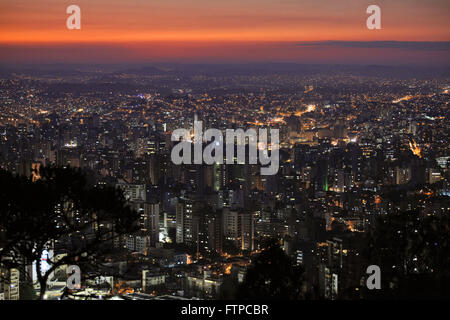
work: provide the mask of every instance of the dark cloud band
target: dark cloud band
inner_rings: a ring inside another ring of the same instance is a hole
[[[298,46],[307,47],[319,47],[323,46],[327,47],[350,48],[391,48],[395,49],[416,50],[428,50],[433,51],[450,50],[450,41],[442,42],[410,41],[317,41],[315,42],[302,42],[297,44]]]

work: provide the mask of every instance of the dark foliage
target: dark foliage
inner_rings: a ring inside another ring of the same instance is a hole
[[[5,171],[0,171],[0,264],[7,268],[17,268],[26,276],[25,267],[35,261],[39,261],[42,251],[49,248],[53,247],[67,254],[59,261],[49,260],[50,268],[44,275],[37,271],[38,280],[41,286],[40,294],[41,298],[45,292],[46,284],[49,276],[56,268],[62,265],[80,263],[101,263],[103,253],[110,251],[113,239],[118,236],[134,230],[138,214],[129,208],[121,190],[110,186],[91,186],[87,184],[86,177],[78,170],[70,168],[45,167],[39,171],[40,178],[34,182],[29,178],[17,176]]]
[[[304,280],[304,273],[302,268],[294,265],[292,260],[287,256],[277,243],[272,243],[257,256],[253,260],[247,271],[246,275],[243,282],[240,286],[238,292],[237,299],[260,299],[281,300],[285,299],[294,300],[304,298],[304,292],[303,288]]]
[[[448,215],[437,216],[433,215],[422,217],[416,212],[402,212],[397,214],[392,214],[379,218],[372,232],[367,235],[367,244],[366,249],[363,253],[369,264],[379,265],[381,270],[382,290],[372,290],[367,293],[367,297],[398,298],[429,298],[450,296],[450,227]]]

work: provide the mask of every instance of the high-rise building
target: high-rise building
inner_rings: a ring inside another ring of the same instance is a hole
[[[12,268],[10,269],[0,268],[0,300],[19,300],[19,279],[20,273],[19,275],[19,270]]]
[[[244,211],[236,211],[225,208],[223,211],[222,220],[223,218],[223,231],[225,239],[232,241],[237,245],[235,246],[243,250],[254,250],[254,230],[255,230],[253,213]]]
[[[129,184],[123,181],[117,184],[117,186],[123,190],[126,199],[131,202],[145,202],[146,200],[146,188],[145,184]]]
[[[178,202],[176,206],[176,243],[193,244],[196,239],[196,234],[197,228],[196,221],[194,221],[193,201],[188,199],[183,199]]]
[[[214,251],[220,253],[222,252],[223,238],[223,229],[222,224],[221,211],[215,211],[217,212],[210,213],[205,216],[204,226],[207,231],[206,236],[207,234],[207,249],[210,251]]]

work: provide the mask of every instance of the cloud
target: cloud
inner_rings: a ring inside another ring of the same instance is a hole
[[[395,49],[414,50],[437,51],[445,51],[450,50],[450,41],[435,42],[419,41],[314,41],[310,42],[302,42],[297,44],[298,46],[305,47],[324,47],[347,48],[384,48]]]

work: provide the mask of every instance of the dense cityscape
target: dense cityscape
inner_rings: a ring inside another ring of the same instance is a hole
[[[157,64],[149,66],[66,65],[36,68],[4,66],[0,76],[0,166],[1,190],[0,251],[1,265],[0,300],[37,299],[190,300],[203,299],[357,299],[449,296],[450,255],[449,246],[450,173],[449,124],[449,73],[443,69],[430,70],[423,68],[284,64],[222,65]],[[194,120],[202,120],[204,128],[230,129],[271,128],[280,131],[280,163],[277,175],[261,175],[259,164],[204,164],[176,165],[171,161],[172,133],[177,128],[192,129]],[[38,241],[33,240],[33,228],[8,230],[8,224],[29,221],[19,213],[42,207],[33,195],[59,181],[56,188],[65,189],[64,177],[70,179],[68,191],[48,204],[53,214],[37,217],[43,227],[36,227]],[[110,189],[119,193],[115,199],[134,220],[128,227],[118,228],[115,216],[101,219],[90,203],[84,207],[84,195]],[[381,290],[368,290],[366,269],[372,265],[380,266]],[[71,290],[66,287],[69,265],[80,266],[81,282]],[[73,181],[79,182],[83,201],[76,198],[72,189]],[[16,211],[19,221],[9,218]]]

